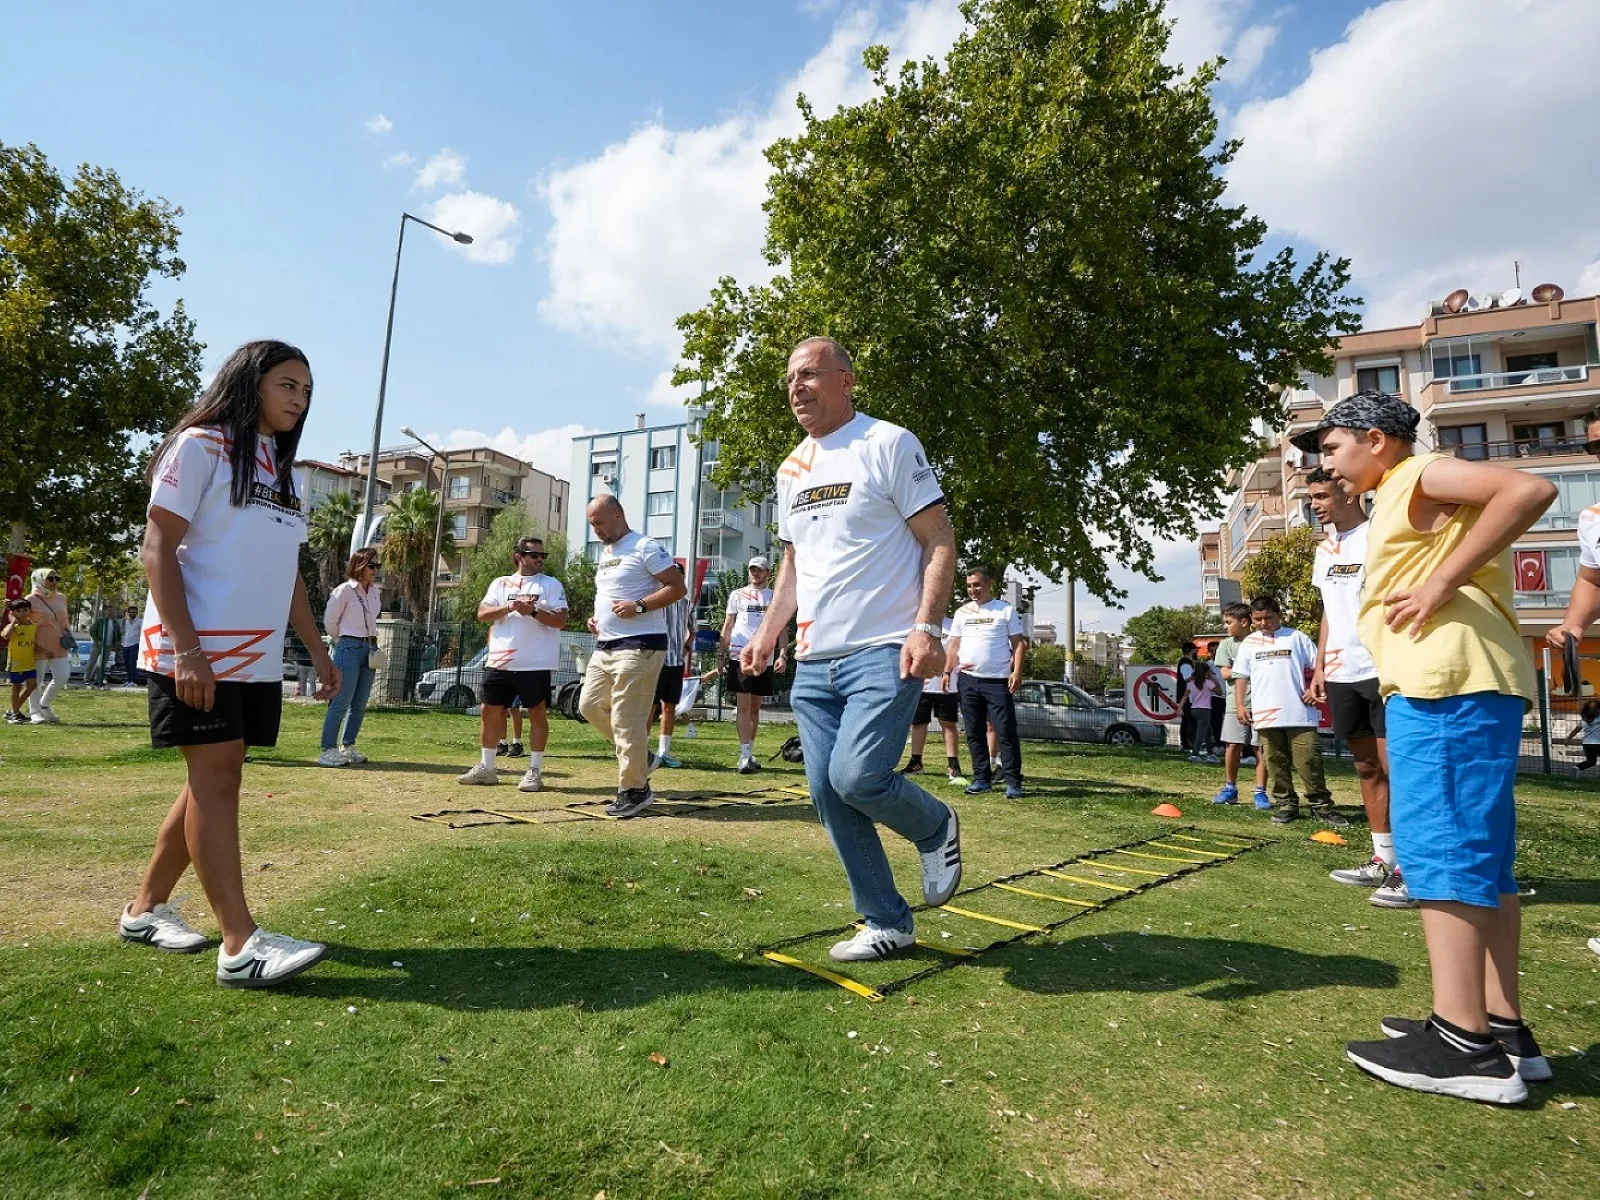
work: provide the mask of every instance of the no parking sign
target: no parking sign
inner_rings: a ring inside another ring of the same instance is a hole
[[[1160,665],[1127,666],[1125,676],[1125,704],[1128,714],[1163,723],[1177,722],[1180,718],[1180,706],[1178,698],[1179,678],[1174,668]]]

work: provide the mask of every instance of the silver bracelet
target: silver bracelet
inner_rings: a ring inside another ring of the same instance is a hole
[[[204,655],[204,650],[202,645],[197,644],[196,646],[181,652],[174,651],[172,656],[175,662],[178,660]]]

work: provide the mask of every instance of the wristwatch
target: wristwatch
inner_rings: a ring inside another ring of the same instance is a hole
[[[941,626],[928,623],[916,623],[911,627],[913,631],[923,632],[936,640],[943,640],[944,632]]]
[[[635,608],[637,613],[642,615],[648,612],[646,604],[644,600],[640,599],[635,602]]]

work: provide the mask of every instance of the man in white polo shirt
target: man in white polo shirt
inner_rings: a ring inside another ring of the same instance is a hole
[[[523,536],[513,552],[517,573],[493,580],[477,611],[479,620],[491,622],[483,680],[480,719],[480,761],[458,778],[458,784],[498,784],[495,756],[505,735],[508,710],[520,698],[529,726],[530,764],[518,788],[525,792],[542,791],[542,758],[548,741],[548,712],[552,674],[560,662],[560,631],[567,621],[568,607],[562,583],[542,572],[547,558],[542,539]]]
[[[749,584],[730,593],[720,640],[720,655],[723,665],[725,691],[735,696],[737,733],[739,741],[738,773],[751,774],[761,769],[753,753],[762,698],[774,695],[774,674],[783,672],[786,667],[783,646],[779,647],[775,664],[760,674],[748,675],[740,668],[739,659],[744,647],[755,634],[771,602],[770,563],[766,557],[758,555],[750,559],[747,567]]]
[[[1324,600],[1318,643],[1318,663],[1311,682],[1310,699],[1329,706],[1334,734],[1350,747],[1372,838],[1373,852],[1369,861],[1355,868],[1333,870],[1329,875],[1337,883],[1374,888],[1370,903],[1381,908],[1417,908],[1406,887],[1396,853],[1390,818],[1390,796],[1383,703],[1376,664],[1359,637],[1358,622],[1364,585],[1368,522],[1359,496],[1349,495],[1327,471],[1317,467],[1306,476],[1310,502],[1327,535],[1314,553],[1313,581]]]
[[[785,378],[789,404],[807,436],[777,471],[778,535],[785,546],[771,605],[742,654],[741,669],[761,673],[778,652],[790,619],[797,617],[796,674],[790,699],[798,722],[811,798],[844,868],[864,928],[829,951],[836,961],[877,959],[915,944],[912,911],[897,889],[876,826],[881,823],[916,845],[921,857],[923,900],[941,906],[955,893],[962,871],[956,812],[895,770],[925,680],[944,669],[941,622],[953,580],[955,547],[942,491],[918,439],[904,428],[856,412],[852,399],[855,378],[849,354],[830,338],[809,338],[791,353]]]
[[[981,565],[968,572],[966,582],[969,599],[954,615],[945,679],[959,668],[958,696],[972,763],[972,781],[966,789],[967,795],[988,792],[992,788],[987,729],[992,723],[997,737],[1000,763],[1008,800],[1023,796],[1020,743],[1013,696],[1022,679],[1026,642],[1015,606],[993,596],[993,573]]]
[[[588,624],[598,639],[587,665],[579,706],[586,720],[614,744],[620,772],[617,799],[605,811],[618,819],[634,816],[654,801],[649,784],[649,732],[651,711],[669,639],[664,609],[687,594],[683,576],[670,554],[657,541],[630,529],[621,503],[609,493],[591,500],[585,515],[603,547],[595,575],[595,611]]]

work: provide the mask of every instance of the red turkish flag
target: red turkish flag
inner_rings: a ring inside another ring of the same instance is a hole
[[[5,597],[7,601],[22,598],[30,589],[29,577],[31,568],[31,560],[28,556],[10,555],[7,559],[7,575]]]
[[[1516,586],[1518,591],[1535,592],[1547,590],[1546,554],[1541,551],[1517,551],[1515,556]]]

